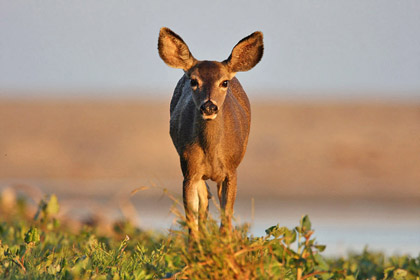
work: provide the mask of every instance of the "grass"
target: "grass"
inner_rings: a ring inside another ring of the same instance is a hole
[[[312,226],[308,216],[303,216],[295,228],[288,228],[277,225],[266,229],[266,236],[258,237],[250,236],[248,224],[236,228],[230,233],[220,233],[217,222],[211,218],[202,228],[197,242],[189,242],[186,224],[181,213],[176,212],[179,218],[179,229],[163,233],[147,232],[133,226],[128,222],[121,221],[115,223],[111,233],[102,233],[100,227],[86,225],[76,230],[63,220],[58,219],[59,205],[56,197],[53,195],[40,202],[36,214],[30,215],[24,200],[18,200],[13,208],[0,203],[0,279],[7,279],[301,279],[420,279],[420,257],[398,256],[386,257],[383,253],[366,251],[358,254],[351,254],[341,258],[327,258],[322,255],[325,246],[317,243],[313,236]]]

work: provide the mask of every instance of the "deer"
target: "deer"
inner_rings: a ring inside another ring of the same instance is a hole
[[[229,57],[223,61],[197,60],[191,53],[187,45],[182,38],[167,27],[162,27],[159,32],[158,51],[161,59],[169,66],[173,68],[181,69],[185,72],[175,87],[170,104],[170,135],[180,159],[180,163],[183,176],[183,201],[186,219],[190,235],[195,237],[201,223],[205,222],[208,216],[209,206],[209,200],[212,196],[206,180],[211,180],[217,183],[217,192],[222,214],[221,230],[231,231],[234,204],[237,192],[237,169],[245,154],[250,130],[251,112],[249,100],[239,81],[235,76],[237,72],[243,72],[252,69],[262,58],[264,49],[262,32],[257,31],[239,41],[233,48]]]

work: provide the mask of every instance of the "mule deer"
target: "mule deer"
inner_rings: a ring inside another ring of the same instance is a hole
[[[251,70],[261,59],[263,54],[263,33],[255,32],[241,40],[233,49],[229,57],[221,62],[204,60],[200,61],[194,58],[186,44],[181,37],[166,27],[160,29],[158,44],[159,56],[170,67],[184,69],[184,74],[178,82],[173,94],[170,106],[170,135],[178,153],[184,178],[183,183],[183,199],[186,217],[192,235],[198,228],[199,221],[203,221],[207,218],[210,192],[205,180],[210,179],[217,183],[218,196],[223,215],[222,226],[231,230],[231,220],[237,189],[237,168],[245,154],[250,127],[250,105],[246,93],[235,76],[236,72]]]

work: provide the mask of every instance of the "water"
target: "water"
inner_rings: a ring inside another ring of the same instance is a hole
[[[330,199],[306,200],[273,198],[269,199],[263,198],[255,198],[255,216],[253,220],[253,232],[257,235],[263,234],[265,229],[276,223],[289,227],[296,226],[301,216],[308,213],[315,231],[314,236],[320,244],[327,244],[325,253],[329,255],[342,255],[350,251],[361,252],[366,245],[369,249],[382,251],[388,254],[408,254],[415,256],[420,255],[420,204],[415,201],[389,201],[366,199]]]

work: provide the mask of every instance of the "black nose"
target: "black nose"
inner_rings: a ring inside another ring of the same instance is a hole
[[[210,101],[205,102],[200,108],[202,114],[208,115],[212,115],[218,112],[218,107],[214,103],[209,100]]]

